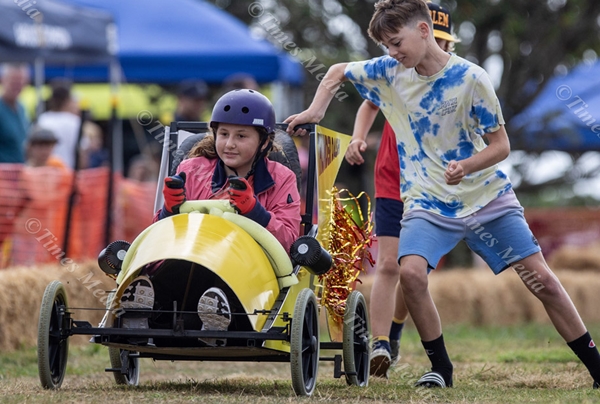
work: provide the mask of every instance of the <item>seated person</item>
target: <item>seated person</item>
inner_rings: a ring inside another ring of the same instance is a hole
[[[180,163],[177,170],[179,174],[166,178],[163,189],[164,205],[156,214],[154,220],[159,220],[179,212],[179,206],[187,200],[228,199],[239,213],[263,226],[275,236],[287,251],[299,235],[300,223],[300,200],[296,176],[293,171],[281,164],[266,158],[273,145],[275,134],[275,115],[273,107],[269,100],[256,90],[233,90],[222,96],[214,106],[210,123],[212,132],[195,145],[190,152],[188,159]],[[226,330],[231,320],[229,305],[224,292],[219,288],[211,287],[201,297],[198,304],[198,312],[205,330]],[[148,297],[152,294],[152,299],[145,299],[143,308],[152,308],[153,290],[149,277],[143,275],[134,280],[124,293],[121,302],[124,308],[142,308],[136,305],[138,290]],[[233,176],[239,178],[246,186],[245,190],[234,189],[228,180]]]
[[[26,145],[26,165],[32,167],[54,167],[63,169],[67,166],[57,157],[52,155],[55,145],[59,142],[53,131],[36,126],[35,125],[29,132]]]

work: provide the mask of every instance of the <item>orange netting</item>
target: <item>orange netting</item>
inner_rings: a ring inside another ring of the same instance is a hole
[[[71,215],[68,243],[65,247],[65,233],[69,202],[72,192],[73,171],[50,167],[26,167],[15,164],[0,164],[0,268],[18,265],[29,265],[54,262],[67,258],[74,259],[95,258],[106,245],[105,238],[107,215],[106,209],[109,172],[108,167],[82,170],[77,173]],[[141,183],[115,175],[112,203],[109,241],[120,239],[131,241],[152,222],[154,197],[156,188],[156,183]]]
[[[0,268],[18,265],[30,265],[56,262],[64,258],[79,260],[96,257],[105,245],[106,209],[109,171],[106,167],[82,170],[77,173],[75,196],[73,202],[69,240],[66,250],[64,245],[67,211],[72,188],[73,171],[51,167],[32,168],[17,164],[0,164]],[[567,245],[583,246],[600,239],[600,210],[581,208],[526,208],[525,215],[547,258],[559,247]],[[109,241],[122,239],[130,242],[152,222],[156,184],[152,182],[138,182],[115,175],[112,203]]]

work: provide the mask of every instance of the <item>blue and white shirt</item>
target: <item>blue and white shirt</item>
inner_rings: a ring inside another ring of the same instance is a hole
[[[486,146],[482,136],[498,130],[504,121],[497,96],[486,72],[480,67],[451,53],[449,61],[441,71],[432,76],[425,77],[418,74],[414,68],[408,69],[391,57],[385,56],[365,61],[349,63],[345,71],[346,77],[355,85],[361,96],[379,106],[396,134],[401,172],[400,176],[401,194],[406,210],[425,210],[447,217],[463,217],[475,212],[511,189],[510,179],[496,165],[465,176],[459,185],[446,185],[443,174],[451,160],[463,160],[483,150]]]

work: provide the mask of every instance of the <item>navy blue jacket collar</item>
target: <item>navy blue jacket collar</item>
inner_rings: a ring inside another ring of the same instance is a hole
[[[256,163],[253,182],[254,194],[257,195],[267,190],[276,184],[267,168],[265,157]],[[212,189],[213,193],[216,193],[222,189],[226,183],[228,177],[226,173],[223,161],[218,159],[212,179]]]

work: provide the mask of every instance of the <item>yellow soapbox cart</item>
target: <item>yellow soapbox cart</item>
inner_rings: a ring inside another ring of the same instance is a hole
[[[319,226],[313,223],[314,203],[318,170],[327,166],[319,162],[319,150],[336,141],[318,141],[317,125],[309,125],[309,162],[306,174],[305,213],[302,217],[303,236],[293,244],[290,255],[268,231],[253,221],[235,213],[226,200],[188,201],[180,207],[180,213],[154,223],[142,232],[131,244],[121,241],[112,242],[99,256],[99,267],[115,278],[117,286],[110,294],[104,319],[98,327],[72,317],[65,288],[58,280],[49,284],[42,299],[38,336],[38,359],[39,375],[43,388],[60,388],[66,370],[69,336],[90,335],[91,342],[108,346],[111,367],[105,370],[112,372],[117,384],[138,385],[140,372],[139,358],[151,358],[156,360],[237,361],[290,362],[293,391],[300,396],[311,396],[316,386],[319,361],[334,361],[334,378],[344,376],[348,385],[367,386],[369,374],[369,322],[365,299],[356,289],[348,295],[339,334],[323,340],[319,319],[323,287],[321,278],[331,267],[331,257],[316,239]],[[161,191],[164,175],[171,175],[191,142],[208,130],[207,124],[199,122],[175,122],[166,128],[156,206],[162,206]],[[232,322],[226,331],[204,331],[195,307],[202,292],[211,286],[219,286],[230,300]],[[153,265],[152,282],[156,291],[153,309],[124,309],[118,305],[123,292],[140,271]],[[279,132],[276,141],[283,143],[283,163],[290,165],[300,178],[301,172],[295,143],[283,132]],[[149,329],[123,328],[122,320],[133,317],[148,318]],[[209,346],[204,341],[211,339],[227,340],[225,346]],[[182,142],[181,137],[195,133]]]

